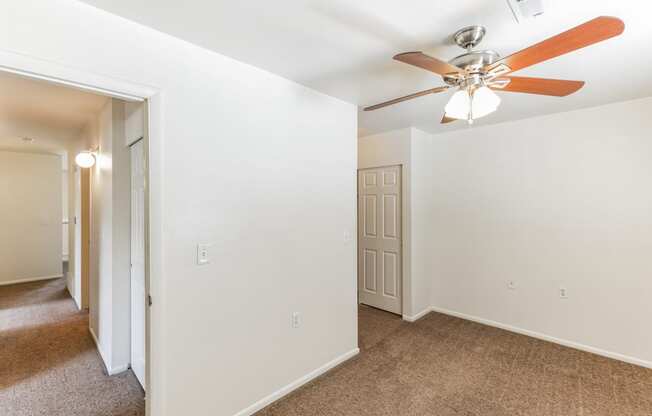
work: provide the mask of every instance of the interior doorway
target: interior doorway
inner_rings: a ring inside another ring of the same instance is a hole
[[[30,233],[45,241],[44,229],[53,230],[47,241],[58,242],[51,256],[60,269],[51,272],[35,261],[19,263],[39,270],[20,273],[6,267],[7,261],[0,261],[0,267],[17,278],[0,280],[0,298],[6,298],[0,312],[27,310],[26,305],[38,312],[27,314],[11,321],[2,335],[17,337],[0,351],[15,357],[18,363],[26,350],[11,347],[23,343],[21,338],[32,339],[31,329],[40,328],[44,333],[32,347],[43,351],[38,357],[48,357],[48,362],[59,363],[49,372],[17,368],[32,382],[73,389],[76,384],[94,387],[83,389],[88,395],[73,395],[81,401],[79,409],[92,407],[99,412],[114,405],[106,389],[123,389],[118,395],[128,401],[123,408],[135,415],[147,415],[143,391],[148,390],[149,373],[150,299],[149,205],[148,169],[149,133],[147,100],[113,91],[108,79],[105,90],[74,79],[80,73],[72,71],[73,79],[64,81],[59,70],[56,78],[35,74],[34,67],[47,72],[49,66],[39,63],[31,67],[27,58],[24,71],[4,68],[0,61],[0,78],[11,78],[21,93],[14,94],[10,88],[2,88],[7,105],[0,106],[0,111],[17,106],[13,113],[4,114],[5,128],[19,129],[1,137],[0,151],[27,155],[34,164],[47,157],[51,173],[34,172],[35,183],[62,186],[63,194],[35,193],[34,198],[11,199],[35,211],[34,215],[25,215],[26,221],[33,218],[36,229]],[[39,390],[25,387],[25,391],[16,390],[17,406],[36,413],[45,411],[38,400],[30,400],[29,394],[37,394]],[[36,189],[30,186],[20,187],[11,178],[24,178],[25,163],[16,163],[16,175],[3,177],[14,189]],[[53,337],[75,336],[65,342],[70,347],[52,352]],[[96,370],[104,374],[85,379],[85,374]],[[32,91],[27,86],[33,84],[34,93],[43,94],[30,102]],[[67,373],[74,374],[76,379],[60,382]],[[58,219],[45,218],[45,211]],[[127,107],[138,108],[137,112],[128,112]],[[51,326],[59,331],[43,331]],[[49,206],[63,208],[62,213]],[[101,83],[102,79],[93,76],[93,80]],[[27,210],[13,209],[18,214]],[[9,388],[23,388],[17,384]]]
[[[358,171],[358,295],[360,303],[400,315],[402,311],[402,223],[401,165],[362,169]]]

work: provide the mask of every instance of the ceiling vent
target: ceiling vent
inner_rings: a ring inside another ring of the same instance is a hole
[[[521,23],[522,21],[540,16],[544,13],[543,0],[506,0],[517,22]]]

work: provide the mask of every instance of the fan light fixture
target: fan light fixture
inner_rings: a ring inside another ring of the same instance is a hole
[[[500,97],[485,85],[473,90],[470,88],[461,89],[452,96],[445,108],[445,113],[446,117],[457,119],[468,120],[469,124],[472,124],[474,119],[483,117],[497,110],[500,103]]]
[[[394,56],[394,60],[440,75],[445,85],[414,93],[364,108],[364,111],[372,111],[413,99],[454,89],[457,90],[445,107],[445,113],[441,120],[442,125],[459,120],[466,120],[470,123],[497,110],[501,100],[493,91],[532,94],[557,97],[565,97],[581,89],[586,84],[582,81],[515,76],[511,73],[623,34],[625,23],[616,17],[601,16],[503,58],[497,52],[490,50],[474,50],[482,41],[486,33],[486,27],[476,25],[463,28],[453,34],[452,39],[459,47],[465,49],[465,53],[447,61],[430,56],[418,51],[400,53]],[[541,0],[508,0],[511,5],[516,3],[524,10],[532,7],[526,14],[538,15],[541,10]]]
[[[96,161],[95,155],[90,151],[83,151],[79,153],[78,153],[76,157],[75,156],[75,161],[78,166],[82,168],[88,168],[93,167]]]
[[[501,102],[500,97],[496,93],[486,86],[482,86],[473,92],[472,111],[473,118],[478,118],[483,117],[497,110]]]
[[[446,116],[451,118],[458,119],[468,119],[471,106],[471,97],[466,89],[461,89],[453,94],[453,95],[445,107],[445,112]]]

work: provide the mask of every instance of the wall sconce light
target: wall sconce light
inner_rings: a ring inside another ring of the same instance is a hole
[[[96,159],[93,151],[83,151],[78,153],[75,158],[75,162],[79,167],[84,168],[89,168],[95,165]]]

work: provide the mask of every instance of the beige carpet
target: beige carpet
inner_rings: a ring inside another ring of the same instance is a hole
[[[137,416],[144,415],[144,396],[141,388],[131,371],[111,377],[107,376],[88,329],[88,315],[77,311],[73,301],[67,293],[63,279],[0,287],[0,416]]]
[[[404,416],[522,416],[652,416],[652,370],[639,367],[440,314],[432,313],[413,324],[403,322],[396,316],[367,307],[361,307],[359,321],[361,354],[257,414],[263,416],[281,415],[286,416]]]

